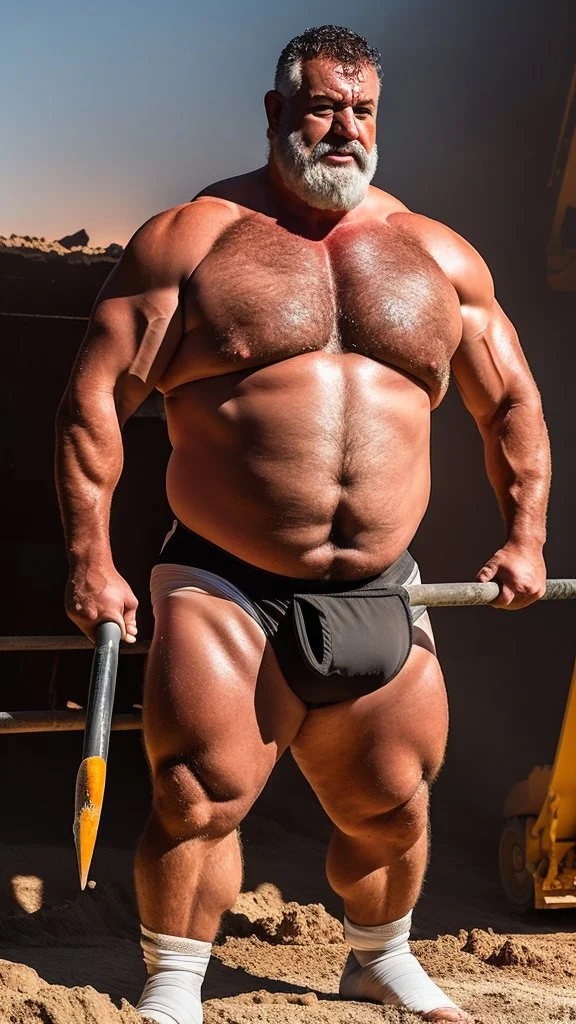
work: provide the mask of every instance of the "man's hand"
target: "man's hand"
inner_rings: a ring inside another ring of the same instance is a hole
[[[111,564],[106,567],[75,567],[71,572],[66,586],[65,607],[69,617],[88,637],[95,641],[97,624],[106,621],[116,621],[122,630],[122,640],[131,643],[135,642],[137,633],[136,612],[138,601],[128,584],[117,572]]]
[[[546,570],[541,546],[531,547],[512,542],[508,542],[491,557],[477,575],[477,579],[483,583],[494,581],[500,585],[501,593],[491,606],[508,610],[515,610],[525,607],[543,596],[546,583]]]

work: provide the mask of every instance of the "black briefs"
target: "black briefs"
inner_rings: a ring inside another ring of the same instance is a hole
[[[171,564],[191,567],[214,575],[236,588],[246,600],[238,601],[260,625],[273,648],[285,678],[292,690],[309,706],[321,706],[351,699],[376,690],[394,678],[406,662],[412,643],[412,617],[407,593],[401,585],[415,575],[416,565],[408,550],[381,574],[358,580],[332,581],[293,578],[265,571],[238,558],[177,523],[157,559],[157,565]]]

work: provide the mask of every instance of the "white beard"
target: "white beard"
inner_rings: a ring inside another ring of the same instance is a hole
[[[281,133],[274,136],[271,142],[271,152],[274,157],[284,185],[300,199],[313,208],[331,210],[350,210],[360,204],[365,197],[377,166],[378,156],[376,144],[369,154],[357,140],[343,142],[341,148],[320,141],[311,153],[307,152],[299,130],[286,135]],[[354,163],[330,166],[322,162],[321,158],[331,152],[347,152],[354,156]]]

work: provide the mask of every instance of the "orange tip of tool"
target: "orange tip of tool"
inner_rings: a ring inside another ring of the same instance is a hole
[[[85,890],[96,841],[103,801],[106,775],[106,761],[98,756],[92,756],[83,760],[79,768],[76,781],[74,835],[80,879],[81,889]]]

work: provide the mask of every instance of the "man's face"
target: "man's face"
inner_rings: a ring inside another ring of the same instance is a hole
[[[376,112],[379,89],[379,82],[375,69],[367,64],[352,74],[329,58],[319,57],[302,64],[302,84],[295,95],[283,100],[276,126],[271,124],[271,153],[286,187],[310,206],[323,209],[348,210],[358,205],[365,196],[377,164],[376,133]]]

